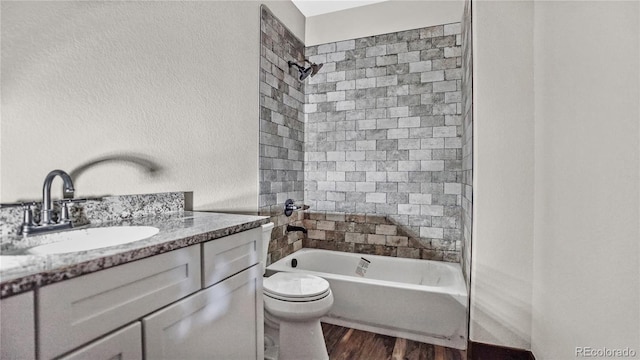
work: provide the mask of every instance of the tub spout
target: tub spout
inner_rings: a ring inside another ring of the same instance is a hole
[[[307,229],[306,229],[303,227],[297,226],[287,225],[286,231],[289,232],[301,231],[302,232],[305,234],[307,234]]]

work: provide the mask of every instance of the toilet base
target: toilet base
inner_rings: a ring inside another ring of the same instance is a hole
[[[320,322],[317,318],[315,321],[289,322],[280,322],[279,337],[280,342],[279,346],[280,354],[279,360],[298,360],[302,359],[309,360],[327,360],[329,359]]]
[[[317,360],[325,360],[329,359],[320,322],[319,319],[300,322],[294,321],[279,321],[270,314],[265,311],[264,323],[265,353],[265,360],[298,360],[302,359]]]
[[[278,360],[279,350],[279,346],[275,345],[266,345],[265,343],[264,359],[267,360]]]
[[[278,360],[279,350],[279,324],[265,311],[264,324],[264,360]]]
[[[320,322],[320,318],[328,312],[333,304],[333,297],[331,290],[327,288],[326,296],[308,301],[289,301],[271,297],[265,293],[264,300],[264,322],[265,346],[269,343],[270,347],[265,347],[265,358],[271,360],[275,352],[278,360],[325,360],[329,359]]]

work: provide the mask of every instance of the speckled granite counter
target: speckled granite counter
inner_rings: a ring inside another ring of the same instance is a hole
[[[159,233],[149,238],[117,246],[93,250],[55,255],[22,255],[26,249],[41,244],[38,236],[24,239],[12,235],[0,238],[0,299],[31,290],[37,287],[61,281],[151,256],[244,231],[268,223],[268,217],[215,213],[191,212],[177,212],[163,215],[149,216],[132,219],[100,223],[96,225],[81,227],[134,226],[153,226],[160,229]]]

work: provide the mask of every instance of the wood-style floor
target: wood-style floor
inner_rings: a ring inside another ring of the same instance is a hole
[[[466,351],[449,348],[388,336],[328,324],[322,323],[322,326],[330,360],[445,360],[466,360]]]

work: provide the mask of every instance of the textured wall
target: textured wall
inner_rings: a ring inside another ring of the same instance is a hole
[[[305,202],[311,206],[311,210],[352,214],[366,214],[385,215],[409,236],[420,240],[408,244],[409,248],[418,249],[421,257],[459,261],[461,224],[460,220],[462,155],[460,23],[449,24],[307,47],[306,53],[312,62],[325,63],[322,71],[308,81],[305,90],[306,101],[305,156]],[[366,239],[356,236],[344,239],[373,244],[378,241],[375,233],[364,233]],[[401,253],[416,255],[415,251]]]
[[[563,359],[576,358],[576,347],[591,347],[597,349],[634,349],[635,356],[602,353],[595,358],[640,358],[640,2],[614,1],[566,2],[534,2],[534,18],[535,156],[535,237],[533,257],[533,289],[531,339],[533,353],[537,359]],[[600,44],[594,53],[589,44]]]
[[[309,46],[370,36],[390,33],[456,22],[460,21],[460,17],[463,10],[463,0],[430,0],[426,1],[404,0],[386,1],[359,7],[310,17],[306,19],[305,44]]]
[[[299,223],[302,214],[298,210],[292,217],[286,217],[283,213],[285,200],[292,199],[298,203],[303,201],[304,177],[303,165],[304,157],[304,85],[298,78],[298,72],[295,67],[289,68],[288,61],[296,61],[303,59],[304,44],[275,17],[266,6],[262,6],[261,13],[260,83],[260,180],[259,211],[261,215],[271,216],[271,221],[275,224],[269,249],[268,263],[275,261],[302,247],[301,233],[286,233],[287,224]]]
[[[158,164],[163,170],[150,174],[127,162],[104,162],[87,170],[75,180],[76,196],[89,196],[177,191],[192,191],[194,209],[254,212],[258,209],[258,155],[259,3],[254,1],[214,2],[116,2],[104,1],[2,2],[1,17],[1,86],[0,201],[7,202],[23,199],[40,200],[43,179],[54,168],[72,171],[87,162],[108,155],[137,154]],[[304,18],[291,2],[276,2],[272,7],[289,23],[303,28]],[[304,37],[304,30],[298,29],[298,36]]]
[[[470,303],[470,339],[474,341],[524,349],[530,349],[533,245],[534,155],[534,135],[533,12],[534,3],[530,1],[472,1],[473,68],[473,138],[474,168],[472,248]],[[518,51],[512,51],[516,43]]]

